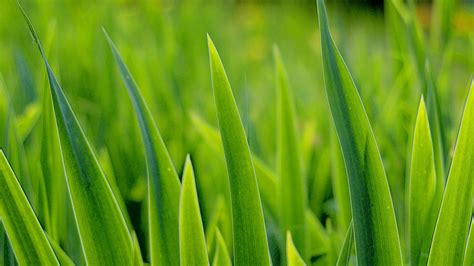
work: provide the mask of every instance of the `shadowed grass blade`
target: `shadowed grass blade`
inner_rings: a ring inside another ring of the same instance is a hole
[[[183,173],[183,177],[180,201],[179,218],[180,256],[180,265],[186,266],[189,265],[209,265],[209,262],[200,211],[195,181],[193,167],[189,155],[187,156]]]
[[[430,246],[440,202],[443,188],[442,180],[436,177],[436,173],[435,158],[429,122],[424,100],[422,96],[420,101],[413,140],[409,186],[409,227],[410,249],[410,261],[412,265],[426,265],[429,253]]]
[[[274,54],[276,67],[277,99],[278,149],[277,162],[279,181],[279,224],[283,237],[289,230],[296,248],[303,259],[306,259],[306,249],[305,240],[306,236],[305,223],[305,212],[307,204],[306,179],[302,172],[300,154],[298,146],[298,141],[295,108],[293,101],[293,97],[288,84],[287,75],[278,48],[274,46]],[[282,260],[285,261],[285,255]]]
[[[180,184],[179,179],[172,161],[153,118],[135,82],[112,41],[104,31],[118,66],[120,73],[130,97],[138,119],[144,145],[148,172],[149,227],[151,262],[154,265],[174,265],[179,264],[179,245],[178,216],[180,188]]]
[[[123,216],[111,189],[98,163],[95,155],[86,137],[49,64],[44,53],[39,39],[28,17],[20,6],[33,38],[39,49],[45,65],[50,85],[52,100],[58,128],[61,150],[69,192],[72,202],[75,217],[86,261],[88,264],[115,265],[130,265],[133,260],[132,244],[130,235]]]
[[[462,265],[470,222],[472,214],[472,202],[474,191],[474,143],[473,139],[474,133],[474,101],[473,90],[474,82],[471,81],[470,88],[462,118],[449,174],[436,226],[428,262],[428,265]]]
[[[321,41],[323,60],[325,85],[332,116],[335,124],[342,149],[348,175],[358,264],[363,265],[402,265],[402,260],[400,243],[393,205],[385,172],[372,129],[360,97],[349,72],[330,34],[328,22],[323,0],[318,0],[319,25],[321,34]]]
[[[244,130],[233,94],[221,60],[214,45],[208,35],[208,42],[210,61],[212,82],[214,93],[221,136],[225,154],[230,185],[232,210],[234,253],[234,265],[238,266],[243,265],[269,265],[270,261],[269,252],[265,228],[262,209],[255,172],[249,148]]]
[[[293,241],[290,230],[288,231],[286,235],[286,244],[287,264],[289,266],[305,266],[306,264],[303,259],[298,252],[298,251]]]
[[[28,265],[59,265],[52,248],[29,202],[11,168],[2,150],[0,150],[0,216],[4,227],[9,239],[16,258],[19,264]]]

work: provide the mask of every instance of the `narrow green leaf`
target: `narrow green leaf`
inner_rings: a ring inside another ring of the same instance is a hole
[[[270,260],[262,209],[256,176],[248,144],[232,90],[220,58],[212,41],[208,35],[208,42],[211,70],[212,82],[216,105],[220,131],[226,159],[231,194],[234,250],[234,265],[270,265]]]
[[[209,265],[206,244],[199,205],[193,169],[189,154],[186,159],[185,166],[183,172],[183,182],[181,192],[179,211],[179,227],[180,265]]]
[[[349,227],[349,223],[351,223],[352,216],[351,212],[350,199],[348,179],[340,144],[338,139],[337,134],[334,129],[331,132],[331,157],[332,185],[334,197],[337,204],[337,213],[336,211],[337,224],[340,229],[345,230]]]
[[[136,231],[132,231],[132,237],[134,253],[134,263],[133,265],[137,266],[141,266],[145,263],[143,263],[143,258],[142,256],[140,247],[137,236],[135,232]]]
[[[277,189],[277,182],[275,174],[264,162],[253,154],[252,155],[253,161],[257,178],[262,203],[266,209],[267,208],[272,217],[277,218],[278,210],[278,202],[274,200],[275,192]],[[195,114],[191,114],[191,118],[199,133],[203,138],[207,145],[220,155],[224,153],[220,136],[218,130],[208,124]]]
[[[279,182],[279,206],[280,210],[279,221],[280,229],[283,235],[290,231],[294,243],[302,258],[306,258],[306,252],[305,240],[306,236],[305,223],[305,212],[307,204],[306,179],[302,172],[297,130],[295,109],[292,94],[288,85],[287,76],[280,54],[277,47],[275,47],[274,54],[276,67],[277,93],[278,154],[277,159]],[[282,260],[285,261],[285,254]]]
[[[426,265],[429,253],[430,246],[440,202],[441,197],[436,196],[441,195],[443,187],[442,180],[436,177],[436,170],[433,146],[425,103],[423,97],[420,101],[413,140],[409,186],[409,227],[410,249],[410,261],[412,265]]]
[[[463,265],[466,266],[470,266],[474,265],[474,219],[471,219],[471,224],[469,232],[468,242],[466,247],[464,261]]]
[[[212,264],[214,266],[231,266],[232,264],[226,245],[221,233],[219,229],[217,227],[216,230],[216,245],[214,258]]]
[[[47,235],[49,242],[51,245],[52,249],[53,249],[60,264],[61,265],[67,266],[71,266],[75,265],[73,261],[71,259],[60,246],[56,241]]]
[[[38,36],[24,10],[20,7],[26,22],[42,56],[48,76],[61,147],[62,158],[64,165],[66,178],[85,258],[88,264],[115,265],[129,265],[133,262],[132,241],[123,216],[107,180],[86,137],[49,64],[44,53]]]
[[[0,217],[13,249],[17,260],[20,264],[27,265],[59,265],[52,248],[32,208],[2,150],[0,150],[0,188]]]
[[[469,92],[461,122],[450,170],[436,226],[428,262],[429,265],[462,265],[464,254],[472,212],[472,202],[474,191],[474,141],[471,140],[474,133],[474,99],[473,92],[474,82],[471,81]]]
[[[174,166],[155,122],[135,82],[112,41],[104,31],[110,46],[113,54],[138,118],[145,150],[148,173],[148,195],[150,247],[151,261],[152,265],[174,265],[179,264],[179,245],[178,216],[180,188],[180,182]]]
[[[433,3],[432,21],[431,28],[431,41],[433,52],[442,54],[444,49],[446,45],[449,41],[450,36],[453,29],[453,25],[452,24],[455,12],[456,1],[452,0],[434,0]]]
[[[349,265],[349,261],[350,261],[352,247],[354,240],[353,226],[351,221],[349,225],[343,244],[341,250],[340,250],[336,265],[339,266],[345,266]]]
[[[318,8],[325,82],[327,95],[332,115],[341,145],[348,175],[357,255],[359,265],[402,265],[402,260],[400,243],[393,205],[385,172],[372,129],[360,97],[349,72],[330,34],[326,13],[323,0],[318,0]]]
[[[319,257],[322,255],[327,253],[330,245],[328,236],[325,231],[323,226],[316,216],[310,210],[306,210],[305,216],[308,230],[308,234],[309,252],[310,257]]]
[[[306,265],[306,264],[300,254],[299,254],[297,249],[293,241],[292,236],[290,231],[287,231],[286,238],[286,244],[287,264],[289,266],[302,266]]]

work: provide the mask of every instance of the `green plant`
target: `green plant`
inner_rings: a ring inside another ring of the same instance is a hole
[[[243,88],[224,70],[227,54],[219,54],[208,34],[207,41],[211,80],[205,86],[209,90],[199,90],[202,64],[179,56],[177,50],[191,56],[206,57],[204,52],[187,42],[174,43],[174,23],[159,20],[164,54],[157,71],[152,72],[139,58],[155,57],[156,50],[129,48],[123,40],[116,45],[104,30],[107,55],[104,63],[79,49],[68,55],[74,68],[84,63],[80,60],[91,60],[95,71],[79,73],[98,82],[101,89],[97,93],[103,101],[97,106],[81,99],[94,96],[93,89],[84,94],[71,88],[75,79],[59,70],[52,54],[54,29],[47,34],[44,47],[26,12],[20,8],[46,69],[36,81],[27,70],[20,73],[22,85],[47,83],[44,89],[39,85],[41,98],[26,99],[34,92],[24,90],[23,94],[6,87],[8,79],[0,77],[0,265],[214,265],[472,265],[474,260],[473,213],[474,185],[474,103],[472,73],[470,87],[461,93],[465,102],[458,128],[457,116],[448,113],[446,82],[467,77],[449,70],[455,35],[451,24],[455,13],[453,4],[445,0],[437,0],[432,20],[434,27],[430,49],[425,45],[425,37],[416,15],[415,4],[386,0],[388,30],[391,43],[392,67],[354,65],[350,55],[358,57],[341,38],[350,37],[331,34],[324,0],[317,0],[320,44],[316,44],[318,68],[308,70],[322,79],[308,101],[312,112],[299,105],[308,91],[295,89],[310,82],[299,83],[295,77],[305,76],[292,56],[284,59],[278,47],[273,46],[274,81],[272,93]],[[194,14],[195,4],[183,4],[180,20],[186,33],[193,33],[198,25],[186,24],[186,19],[206,19]],[[392,81],[378,80],[373,72],[394,71]],[[258,44],[247,50],[249,57],[259,57]],[[180,72],[182,61],[198,67]],[[148,34],[134,36],[146,46]],[[220,5],[212,14],[216,16],[228,10]],[[264,84],[267,76],[252,67]],[[289,21],[295,37],[302,32]],[[329,108],[320,108],[312,102],[329,103]],[[229,60],[227,69],[242,69]],[[217,126],[206,120],[215,113]],[[255,118],[258,107],[264,109],[262,117]],[[153,20],[156,9],[151,11],[145,18]],[[90,29],[84,20],[84,38]],[[473,66],[469,58],[460,62]],[[387,94],[381,84],[391,86]],[[117,28],[105,26],[116,35]]]

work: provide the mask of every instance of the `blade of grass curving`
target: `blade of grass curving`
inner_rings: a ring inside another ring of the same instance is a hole
[[[324,73],[327,96],[342,149],[348,175],[358,264],[363,265],[402,265],[401,250],[394,210],[385,172],[372,129],[360,97],[349,72],[330,34],[325,7],[323,0],[318,0],[319,26],[320,26]]]
[[[471,225],[470,227],[468,240],[465,252],[464,262],[463,265],[465,266],[474,265],[474,219],[471,219]]]
[[[179,179],[172,161],[154,120],[136,84],[111,39],[104,30],[104,32],[110,46],[126,88],[128,92],[138,118],[145,150],[148,173],[149,228],[151,261],[152,265],[175,265],[179,264],[179,249],[178,214],[179,205],[180,185]]]
[[[66,180],[80,237],[85,258],[88,264],[115,265],[129,265],[133,262],[132,243],[131,238],[124,219],[117,202],[88,141],[47,60],[44,53],[38,36],[30,20],[21,6],[20,7],[26,22],[44,61],[50,85],[52,100],[58,128],[62,158],[64,165]]]
[[[214,258],[212,264],[214,266],[231,266],[232,264],[226,245],[221,233],[219,229],[217,228],[216,227],[216,232],[215,239],[216,237],[215,245],[216,245]]]
[[[302,258],[306,258],[306,251],[305,240],[306,236],[305,223],[305,212],[307,204],[306,179],[302,172],[300,154],[298,143],[295,108],[293,101],[293,97],[289,87],[286,71],[284,67],[280,53],[276,45],[274,48],[274,55],[276,68],[277,98],[278,149],[277,162],[279,181],[279,225],[283,235],[290,231],[292,239]],[[283,263],[285,260],[285,255],[283,252]]]
[[[234,254],[234,265],[270,265],[269,253],[262,208],[256,176],[248,144],[234,97],[226,74],[223,65],[216,49],[210,37],[208,35],[208,42],[212,81],[219,125],[227,166],[231,194],[233,230]]]
[[[462,118],[449,174],[438,218],[428,261],[428,265],[462,265],[464,254],[472,212],[472,202],[474,191],[474,141],[471,139],[474,134],[474,100],[473,91],[474,83],[471,79],[471,83]]]
[[[336,266],[345,266],[349,265],[351,254],[351,252],[354,240],[353,226],[351,221],[348,227],[348,229],[341,249],[336,263]]]
[[[429,122],[424,100],[423,96],[420,101],[415,127],[411,160],[409,187],[409,200],[408,204],[409,218],[410,258],[411,265],[426,265],[440,202],[441,198],[436,195],[442,195],[443,184],[441,179],[437,178],[436,174],[435,157]]]
[[[183,172],[183,177],[180,201],[179,215],[180,259],[180,265],[209,265],[206,244],[200,211],[193,169],[190,157],[188,155],[185,162],[185,166]]]
[[[0,150],[0,188],[0,215],[2,222],[18,263],[22,265],[60,265],[43,230],[32,208],[2,150]]]
[[[292,236],[290,231],[287,231],[286,238],[286,245],[287,265],[290,266],[305,266],[306,264],[301,256],[298,252],[298,250],[295,245],[293,241]]]

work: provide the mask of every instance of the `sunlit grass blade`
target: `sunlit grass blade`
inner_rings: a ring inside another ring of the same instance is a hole
[[[211,70],[212,84],[214,92],[220,131],[226,159],[230,186],[232,207],[233,234],[234,250],[234,265],[270,265],[269,253],[262,209],[255,172],[247,140],[230,84],[226,75],[223,65],[215,47],[209,36],[208,42]]]
[[[11,244],[17,260],[20,264],[27,265],[60,265],[47,238],[32,208],[2,150],[0,150],[0,188],[0,215],[2,222]]]
[[[151,262],[154,265],[174,265],[179,264],[179,244],[178,217],[180,186],[179,179],[172,161],[153,118],[136,84],[111,39],[105,33],[126,88],[128,92],[138,119],[144,145],[148,172],[149,229]]]
[[[445,47],[449,42],[449,39],[454,27],[453,26],[453,20],[456,8],[456,1],[450,0],[433,0],[433,6],[431,30],[431,40],[432,48],[435,53],[440,53],[442,54]]]
[[[297,130],[295,109],[292,94],[288,84],[287,75],[278,48],[274,46],[274,53],[276,69],[277,91],[277,121],[278,127],[277,131],[278,139],[278,147],[277,164],[279,180],[279,225],[283,237],[289,230],[295,246],[302,258],[306,258],[306,249],[305,240],[306,236],[305,223],[305,213],[307,202],[306,179],[302,172]],[[285,256],[283,256],[283,261],[285,260]]]
[[[474,219],[471,219],[471,224],[469,233],[468,242],[466,247],[464,261],[463,265],[465,266],[474,265]]]
[[[214,258],[212,264],[214,266],[231,266],[232,264],[226,245],[221,233],[219,229],[217,227],[216,232],[216,242],[215,240],[216,245]]]
[[[266,209],[267,208],[269,213],[276,219],[278,218],[278,202],[274,200],[275,192],[277,189],[277,179],[274,172],[260,159],[253,154],[252,155],[253,161],[257,178],[262,203]],[[222,143],[218,130],[207,123],[195,114],[192,114],[191,117],[194,125],[199,133],[203,138],[207,145],[220,155],[224,154]]]
[[[290,266],[302,266],[306,265],[305,261],[304,260],[299,253],[293,241],[292,236],[290,231],[288,231],[286,235],[286,245],[287,265]]]
[[[180,265],[208,265],[209,263],[202,221],[200,211],[193,169],[190,157],[187,156],[183,173],[183,177],[180,201],[179,216],[180,260]]]
[[[137,266],[141,266],[145,263],[143,263],[143,258],[142,256],[140,247],[137,236],[135,232],[136,231],[132,231],[132,237],[134,253],[134,263],[133,265]]]
[[[411,265],[426,265],[435,224],[440,202],[443,187],[442,180],[436,177],[436,172],[433,145],[428,117],[423,96],[420,101],[415,127],[411,160],[409,187],[409,200],[408,204],[409,218],[410,259]]]
[[[429,265],[462,265],[464,254],[472,212],[472,202],[474,191],[474,141],[471,139],[474,134],[474,82],[471,83],[464,110],[459,130],[453,158],[436,226],[428,262]]]
[[[318,9],[326,92],[332,115],[335,124],[342,149],[348,175],[357,255],[359,265],[402,265],[402,260],[400,243],[393,205],[385,172],[372,129],[360,97],[349,72],[330,34],[328,22],[323,0],[318,0]]]
[[[339,266],[345,266],[349,265],[354,238],[353,228],[352,221],[349,225],[343,244],[341,250],[340,250],[336,265]]]
[[[95,155],[86,137],[49,64],[44,53],[39,39],[28,17],[21,7],[26,22],[42,56],[46,69],[50,85],[52,100],[58,128],[62,156],[68,188],[80,237],[85,258],[88,264],[99,264],[128,265],[132,263],[133,257],[131,237],[122,214],[111,189],[98,163]]]

